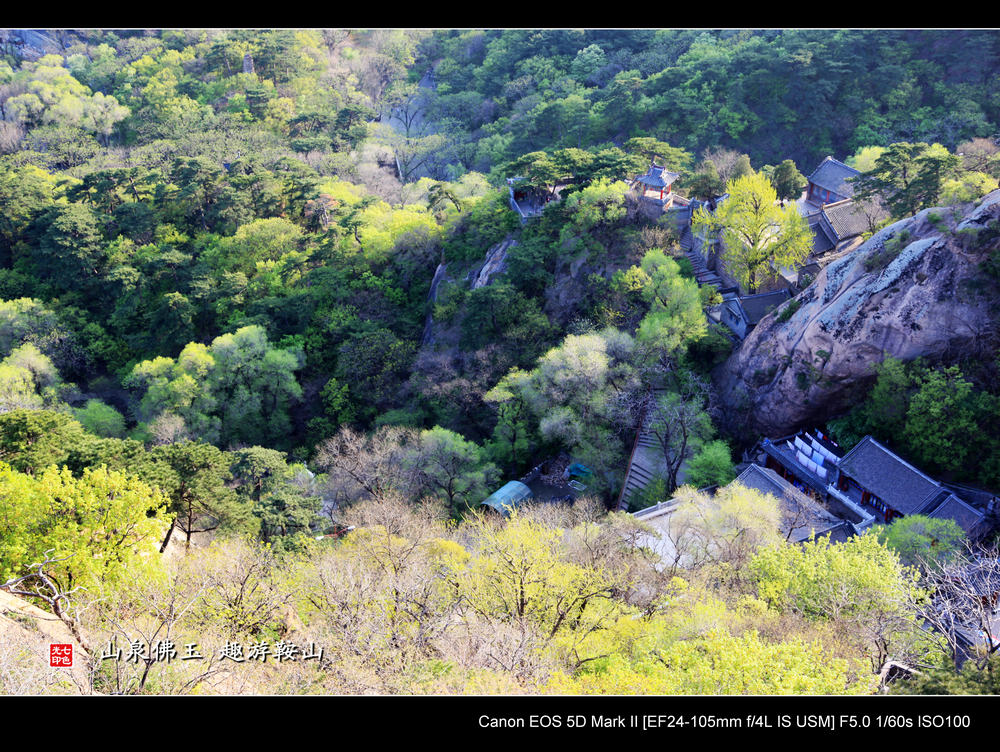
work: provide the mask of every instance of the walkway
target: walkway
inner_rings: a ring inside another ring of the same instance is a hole
[[[654,434],[647,430],[645,417],[644,416],[629,462],[617,507],[618,511],[627,511],[632,494],[643,492],[655,477],[665,477],[667,470],[660,444]],[[653,399],[657,399],[666,391],[657,389],[653,393]]]
[[[684,228],[680,241],[680,245],[691,262],[696,280],[700,287],[707,284],[720,288],[726,286],[719,275],[708,269],[704,258],[698,251],[694,250],[694,239],[690,224]]]

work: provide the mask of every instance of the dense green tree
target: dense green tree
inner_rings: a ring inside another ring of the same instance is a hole
[[[155,554],[167,526],[164,495],[133,477],[103,468],[87,469],[76,478],[67,470],[50,466],[31,475],[21,473],[0,464],[0,582],[25,574],[31,564],[43,561],[48,551],[55,561],[47,570],[64,593],[80,587],[99,591],[99,587],[120,584],[123,579],[136,576],[140,571],[161,568],[161,562]]]
[[[472,290],[466,298],[466,314],[462,324],[462,345],[471,349],[479,348],[491,343],[499,342],[511,351],[516,361],[520,363],[528,362],[536,356],[550,335],[550,322],[534,298],[528,298],[504,282],[495,283]]]
[[[212,442],[252,443],[262,439],[284,445],[291,429],[290,406],[301,398],[301,390],[294,373],[302,366],[302,353],[295,349],[288,350],[272,346],[261,326],[249,326],[216,338],[209,347],[196,343],[189,343],[176,359],[161,357],[138,363],[124,383],[141,393],[140,416],[147,423],[168,412],[181,416],[190,435]]]
[[[372,331],[355,334],[339,348],[336,376],[339,382],[347,385],[351,393],[358,401],[358,412],[367,415],[394,402],[411,365],[415,350],[413,343],[402,340],[389,329],[382,328]]]
[[[939,144],[901,142],[890,144],[877,158],[872,169],[857,178],[855,194],[858,199],[877,198],[884,201],[894,219],[915,214],[920,210],[938,204],[943,186],[946,180],[955,176],[961,164],[961,159]]]
[[[691,457],[686,466],[686,472],[685,483],[700,488],[711,486],[723,486],[730,482],[736,477],[735,468],[729,447],[724,441],[716,440],[704,444],[698,452]]]
[[[901,518],[894,519],[890,525],[877,528],[876,532],[886,547],[898,553],[902,564],[909,566],[933,567],[940,562],[945,562],[952,559],[959,553],[966,538],[964,533],[954,520],[933,518],[922,515],[908,515]]]
[[[86,444],[89,438],[80,423],[64,413],[41,410],[17,409],[0,415],[0,460],[9,464],[14,470],[31,474],[51,465],[64,465],[71,451]]]
[[[232,476],[230,469],[231,461],[225,453],[213,446],[199,442],[186,441],[152,448],[149,456],[156,465],[157,484],[170,499],[170,511],[174,516],[174,525],[185,534],[185,545],[190,547],[192,535],[217,530],[257,533],[260,522],[252,516],[250,506],[240,500],[228,483]]]
[[[640,345],[647,349],[650,359],[664,364],[673,362],[686,348],[689,343],[701,339],[708,331],[697,282],[693,278],[682,276],[678,263],[659,249],[652,249],[646,253],[634,276],[634,284],[640,286],[642,296],[649,306],[648,312],[641,322],[636,336]]]
[[[485,394],[483,399],[495,407],[497,414],[497,422],[494,428],[492,439],[486,446],[486,450],[495,461],[504,466],[520,468],[531,454],[535,441],[530,419],[531,413],[525,397],[526,389],[526,381],[531,377],[528,373],[519,369],[513,369],[494,387]]]
[[[125,433],[125,420],[123,415],[113,407],[97,399],[91,399],[86,402],[85,406],[74,411],[75,417],[88,432],[104,438],[122,438]]]
[[[782,200],[795,200],[801,195],[808,182],[806,178],[799,172],[794,162],[790,159],[786,159],[769,171],[763,171],[775,188],[778,198]]]
[[[40,279],[50,282],[61,292],[68,291],[93,292],[105,269],[105,257],[103,239],[97,218],[89,207],[81,204],[72,203],[53,207],[43,212],[35,222],[31,231],[39,236],[34,259],[36,272]]]
[[[924,466],[954,471],[965,467],[971,450],[967,438],[978,433],[977,408],[971,382],[966,380],[957,365],[943,369],[932,369],[917,377],[916,390],[909,402],[903,436],[915,460]]]
[[[720,177],[713,161],[707,158],[699,166],[698,170],[683,182],[692,198],[705,200],[712,199],[721,195],[725,190],[725,183]]]
[[[436,426],[432,429],[421,432],[418,442],[406,460],[413,468],[423,491],[443,500],[454,517],[458,517],[488,496],[499,475],[496,467],[485,460],[484,453],[480,447],[449,430]]]

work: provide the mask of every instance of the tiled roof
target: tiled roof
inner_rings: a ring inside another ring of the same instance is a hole
[[[927,515],[939,519],[951,518],[968,534],[972,533],[984,520],[984,514],[967,504],[951,493],[947,493],[945,500],[938,507]]]
[[[853,200],[846,200],[825,205],[821,211],[836,235],[837,241],[859,235],[870,230],[869,219],[862,210]]]
[[[787,289],[772,292],[740,297],[739,301],[747,320],[751,325],[755,325],[769,313],[791,297]]]
[[[838,195],[848,197],[853,196],[853,186],[846,180],[861,174],[858,170],[828,156],[808,178],[808,181],[819,187],[829,190]]]
[[[803,503],[811,502],[809,498],[785,479],[773,471],[755,464],[751,464],[733,481],[746,487],[755,489],[781,499],[783,498]]]
[[[819,255],[831,250],[836,246],[836,238],[831,237],[821,216],[818,214],[809,218],[809,226],[813,233],[813,253]]]
[[[657,188],[666,187],[672,184],[679,176],[679,174],[671,172],[664,167],[653,164],[647,173],[636,178],[637,181],[645,185]]]
[[[844,543],[856,534],[856,530],[852,524],[848,520],[844,520],[833,526],[824,530],[816,529],[815,534],[816,538],[829,537],[830,543]]]
[[[886,504],[904,515],[922,513],[943,490],[938,483],[897,456],[870,436],[866,436],[839,463],[840,471],[883,500]]]
[[[773,441],[765,438],[761,444],[762,449],[784,467],[790,471],[803,482],[821,494],[825,493],[826,489],[832,478],[831,471],[827,469],[826,478],[821,478],[813,470],[802,465],[798,460],[796,449],[789,447],[790,440],[795,438],[791,436]]]

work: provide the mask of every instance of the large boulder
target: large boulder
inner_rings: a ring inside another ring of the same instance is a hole
[[[860,399],[874,380],[874,366],[889,356],[908,361],[923,356],[934,359],[989,352],[1000,318],[997,280],[983,272],[981,265],[1000,245],[1000,191],[993,191],[976,206],[958,214],[952,209],[930,209],[882,229],[856,250],[828,265],[805,291],[764,318],[715,375],[729,429],[744,437],[783,435],[845,412]]]

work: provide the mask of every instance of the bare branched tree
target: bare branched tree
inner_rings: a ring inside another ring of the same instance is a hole
[[[332,501],[332,508],[326,511],[336,514],[341,509],[363,499],[381,499],[396,491],[406,491],[413,487],[413,469],[404,460],[406,454],[417,442],[416,432],[410,429],[394,426],[384,426],[367,435],[345,426],[333,437],[320,444],[316,462],[328,475],[326,494]]]
[[[45,602],[60,621],[64,623],[82,648],[89,654],[91,650],[90,645],[80,630],[78,620],[68,612],[70,604],[69,596],[80,589],[79,586],[68,590],[59,584],[55,577],[45,571],[46,567],[57,562],[64,561],[71,557],[52,558],[55,549],[50,549],[44,552],[43,562],[34,563],[29,566],[30,573],[10,580],[0,585],[0,589],[19,596],[39,599]]]
[[[958,667],[967,659],[973,659],[982,670],[992,655],[1000,650],[1000,553],[996,547],[988,548],[969,543],[966,555],[946,563],[927,567],[926,584],[931,592],[931,598],[920,608],[920,615],[933,629],[941,646]]]

